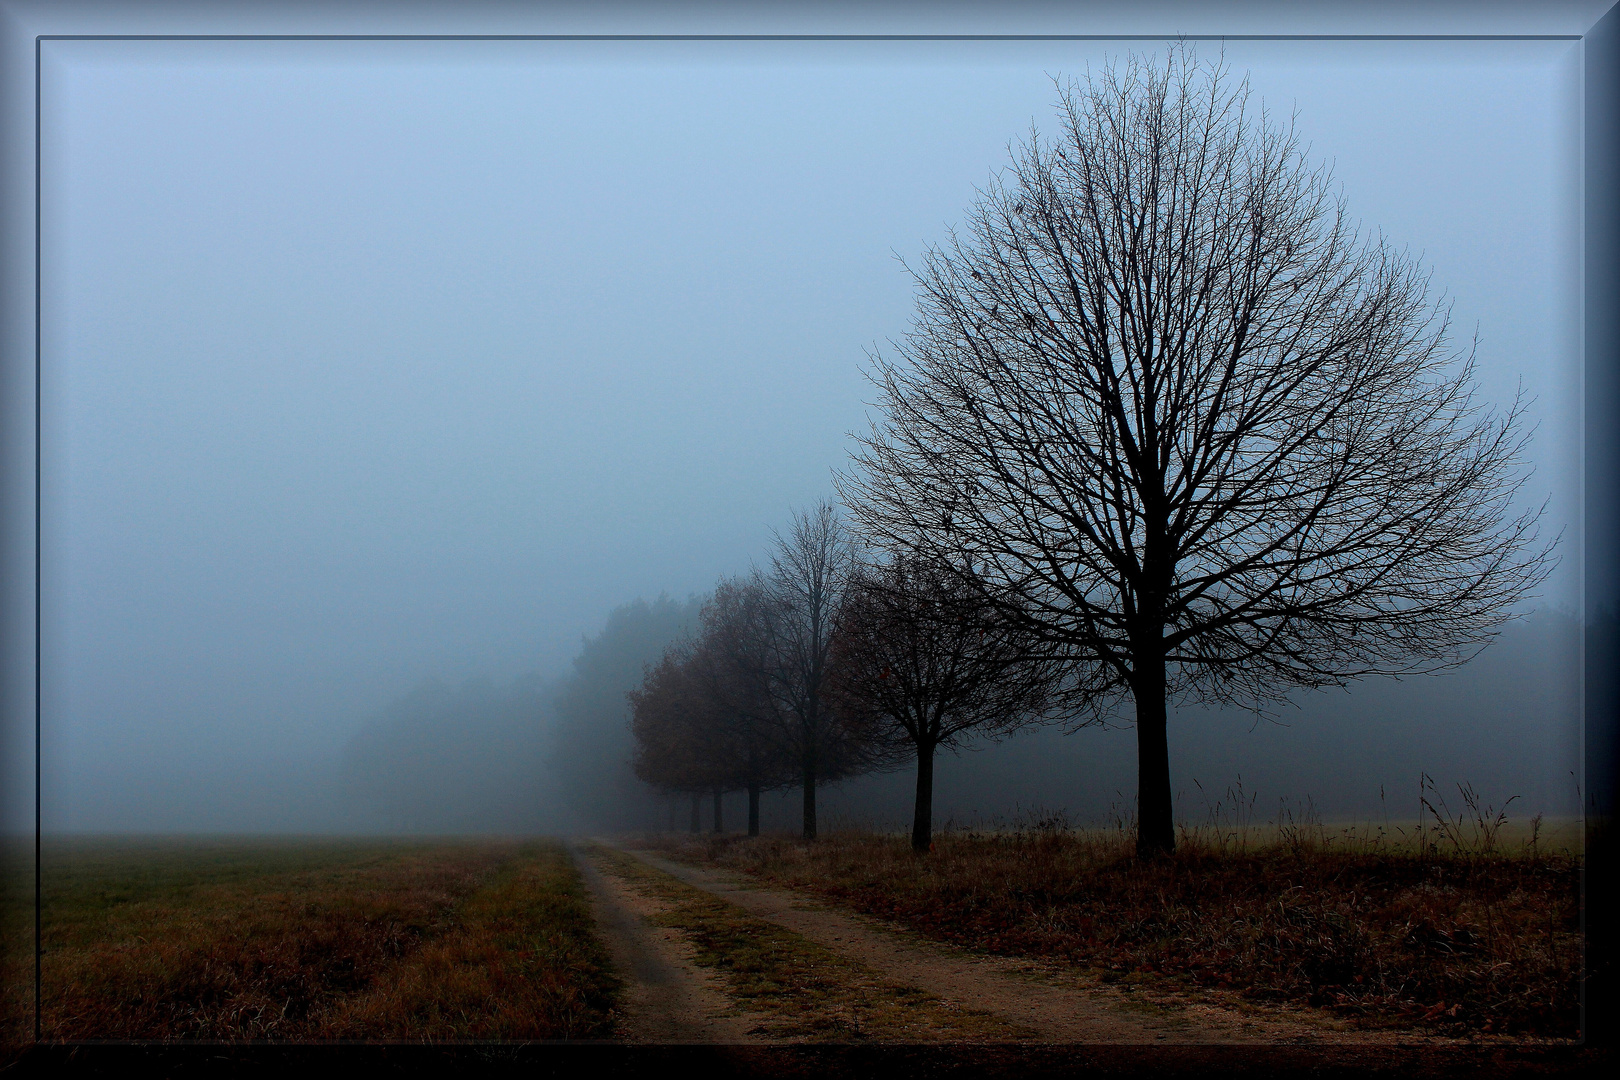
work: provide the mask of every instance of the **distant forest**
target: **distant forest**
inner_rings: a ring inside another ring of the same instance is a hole
[[[601,631],[585,641],[568,674],[551,682],[533,674],[504,685],[475,679],[454,687],[432,680],[392,703],[363,727],[345,749],[340,775],[346,807],[358,826],[392,832],[506,832],[640,829],[655,821],[662,803],[630,771],[631,742],[625,694],[641,682],[644,669],[694,625],[700,603],[661,597],[651,602],[638,600],[613,610]]]

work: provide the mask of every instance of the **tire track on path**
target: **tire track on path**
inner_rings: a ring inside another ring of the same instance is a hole
[[[573,840],[567,846],[590,897],[595,919],[623,985],[615,1022],[618,1036],[628,1042],[658,1044],[743,1044],[761,1041],[747,1033],[755,1022],[731,1011],[731,1001],[714,984],[713,977],[691,962],[692,949],[674,931],[652,926],[646,920],[650,905],[618,880],[602,873]]]
[[[1240,1011],[1206,1000],[1127,992],[1075,971],[1058,973],[1050,965],[974,953],[930,941],[856,914],[837,911],[805,895],[761,887],[739,875],[673,861],[653,852],[598,840],[661,871],[880,972],[958,1006],[982,1010],[1042,1034],[1042,1040],[1057,1043],[1152,1044],[1442,1044],[1453,1040],[1351,1029],[1333,1019]]]

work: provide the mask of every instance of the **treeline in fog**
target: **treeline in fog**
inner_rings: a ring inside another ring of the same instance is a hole
[[[639,600],[614,609],[562,679],[528,675],[504,684],[481,678],[453,686],[432,680],[380,710],[347,745],[340,770],[344,827],[389,832],[589,832],[693,827],[694,808],[705,831],[715,827],[713,789],[723,789],[721,827],[742,831],[753,825],[746,776],[654,773],[651,768],[691,768],[700,762],[655,759],[676,749],[642,744],[634,734],[665,722],[711,754],[717,735],[736,740],[750,716],[724,713],[728,698],[687,698],[685,715],[657,717],[657,700],[685,681],[684,693],[715,692],[715,636],[726,616],[759,599],[755,574],[721,580],[710,595],[681,602]],[[1196,822],[1240,776],[1265,817],[1284,799],[1297,809],[1309,798],[1331,820],[1413,816],[1421,771],[1442,783],[1469,781],[1497,803],[1517,795],[1514,818],[1576,813],[1579,742],[1578,622],[1569,614],[1542,610],[1510,625],[1476,662],[1430,679],[1365,679],[1349,689],[1299,694],[1271,720],[1241,709],[1183,708],[1173,716],[1179,818]],[[1031,807],[1067,812],[1074,820],[1102,822],[1127,802],[1136,767],[1133,731],[1122,725],[1071,731],[1059,722],[1023,725],[1011,739],[1013,725],[961,729],[941,741],[933,762],[933,822],[989,822]],[[818,818],[895,827],[915,825],[916,761],[891,728],[883,756],[867,751],[868,773],[836,768],[818,777]],[[762,738],[776,773],[759,783],[758,824],[767,831],[803,827],[799,766]],[[1612,618],[1586,630],[1612,633]]]
[[[1542,508],[1523,500],[1529,443],[1523,398],[1495,409],[1479,404],[1472,352],[1458,348],[1420,260],[1346,218],[1328,168],[1311,162],[1293,129],[1247,109],[1244,81],[1178,46],[1162,61],[1133,57],[1059,86],[1059,132],[1013,146],[1011,160],[969,207],[963,225],[910,264],[917,300],[909,331],[869,357],[874,413],[835,484],[849,517],[848,532],[830,505],[798,518],[753,584],[754,625],[739,637],[720,602],[692,656],[672,656],[637,699],[641,775],[671,789],[762,788],[798,770],[805,838],[816,836],[816,784],[834,771],[869,770],[908,752],[918,767],[912,844],[928,847],[934,751],[961,735],[1006,732],[1047,712],[1071,728],[1128,720],[1136,732],[1135,834],[1139,855],[1167,854],[1176,844],[1170,717],[1183,704],[1271,711],[1301,691],[1343,688],[1370,676],[1430,675],[1464,666],[1519,614],[1557,565],[1556,541],[1541,535]]]
[[[642,828],[660,812],[654,796],[632,774],[626,693],[638,684],[646,667],[696,622],[698,604],[661,597],[654,601],[637,600],[613,610],[600,633],[586,639],[568,674],[552,682],[532,674],[505,684],[473,679],[453,688],[432,680],[392,703],[366,724],[346,746],[339,777],[351,822],[361,829],[411,833],[520,833]]]
[[[928,847],[932,820],[933,762],[937,751],[973,739],[1004,735],[1041,715],[1062,668],[1005,610],[1016,598],[997,597],[965,567],[950,567],[913,555],[873,563],[829,502],[795,515],[789,531],[777,538],[766,569],[719,582],[701,611],[697,633],[672,644],[633,694],[637,776],[666,793],[689,794],[694,825],[703,794],[712,797],[715,831],[721,830],[724,793],[747,792],[747,833],[759,834],[761,793],[796,787],[802,800],[802,834],[813,839],[818,831],[818,785],[916,762],[913,846]]]
[[[1047,722],[1060,731],[1128,726],[1134,735],[1134,774],[1123,780],[1141,856],[1171,852],[1193,713],[1251,714],[1255,726],[1318,694],[1343,694],[1384,679],[1459,673],[1528,611],[1561,557],[1530,482],[1528,402],[1480,400],[1473,348],[1457,341],[1422,260],[1346,216],[1329,167],[1314,162],[1292,128],[1247,106],[1247,82],[1179,45],[1161,61],[1134,56],[1059,87],[1057,132],[1013,145],[1010,162],[977,196],[960,227],[908,265],[917,298],[909,331],[868,357],[873,413],[834,482],[839,500],[796,513],[753,572],[720,582],[706,599],[621,608],[556,688],[425,690],[379,720],[380,730],[421,742],[429,717],[476,712],[489,733],[419,749],[485,785],[469,805],[546,775],[527,802],[562,821],[634,827],[663,799],[711,800],[717,820],[728,792],[746,792],[751,832],[767,792],[797,791],[802,835],[816,837],[822,786],[910,766],[913,845],[928,847],[938,754]],[[400,783],[371,797],[401,828],[457,817],[438,778],[404,769],[386,732],[355,743]],[[1483,729],[1454,701],[1453,757]],[[522,710],[550,709],[528,744],[517,734]],[[1031,793],[1017,777],[999,791],[1003,805]],[[1404,718],[1418,728],[1437,724],[1427,709]]]

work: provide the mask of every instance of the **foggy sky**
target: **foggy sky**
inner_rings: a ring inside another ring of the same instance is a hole
[[[342,751],[367,723],[429,680],[558,678],[614,607],[637,597],[687,597],[764,557],[772,526],[827,493],[867,412],[863,354],[906,332],[914,290],[900,263],[945,236],[1030,124],[1053,131],[1051,75],[1082,75],[1125,47],[1082,43],[315,43],[55,42],[43,70],[45,700],[47,828],[311,827],[320,814],[254,816],[330,784]],[[1420,254],[1453,307],[1455,343],[1477,336],[1482,399],[1505,406],[1520,383],[1534,399],[1531,501],[1548,500],[1546,532],[1563,532],[1562,562],[1538,605],[1574,613],[1579,565],[1578,145],[1575,42],[1228,44],[1224,58],[1274,113],[1294,113],[1313,160],[1330,160],[1355,218]],[[1333,773],[1308,762],[1361,745],[1366,777],[1444,770],[1445,746],[1354,736],[1354,708],[1299,712],[1260,756],[1301,762],[1293,795]],[[1571,703],[1556,695],[1488,746],[1506,785],[1550,793],[1579,728]],[[1129,733],[1037,736],[1042,760],[1072,758],[1076,790],[1043,779],[1040,801],[1086,804],[1128,764]],[[1196,767],[1223,787],[1242,766],[1226,738],[1173,760],[1180,786]],[[1574,685],[1570,653],[1526,662],[1554,686]],[[1036,763],[1010,744],[983,761]],[[1021,769],[1002,763],[1010,809]]]

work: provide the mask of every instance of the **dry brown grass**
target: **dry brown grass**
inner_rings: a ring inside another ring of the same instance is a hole
[[[839,834],[809,845],[784,837],[702,840],[665,837],[662,845],[689,858],[717,863],[822,896],[944,941],[994,953],[1064,960],[1099,970],[1106,980],[1155,980],[1235,988],[1252,999],[1305,1002],[1372,1025],[1565,1037],[1577,1035],[1580,961],[1578,856],[1451,843],[1436,827],[1413,848],[1371,839],[1333,843],[1324,830],[1282,829],[1268,841],[1235,843],[1228,833],[1185,831],[1175,857],[1139,862],[1129,830],[1080,831],[1052,822],[987,834],[952,832],[939,835],[930,855],[915,857],[902,837]]]
[[[32,838],[0,834],[0,1068],[13,1061],[32,1040],[32,999],[33,911]]]
[[[551,846],[544,857],[512,860],[492,882],[457,906],[453,928],[416,951],[364,994],[349,999],[324,1026],[322,1035],[349,1038],[397,1038],[402,1031],[422,1040],[473,1039],[521,1040],[538,1038],[601,1039],[611,1036],[610,1006],[614,982],[607,974],[606,959],[591,932],[591,916],[573,868],[561,850]]]
[[[588,1038],[606,1035],[613,982],[592,932],[589,909],[568,856],[559,845],[506,843],[304,841],[79,841],[58,845],[47,857],[42,1028],[45,1039],[221,1040],[371,1038],[414,1040]]]

